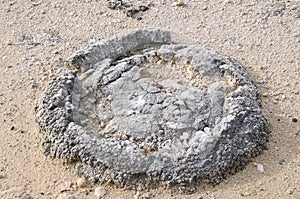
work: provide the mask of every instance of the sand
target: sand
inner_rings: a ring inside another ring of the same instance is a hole
[[[195,43],[216,50],[237,60],[248,70],[255,80],[262,95],[262,105],[264,113],[270,124],[272,132],[267,151],[255,159],[242,171],[230,177],[217,186],[203,184],[197,185],[197,191],[191,195],[180,194],[173,189],[161,187],[159,189],[139,192],[121,189],[106,185],[101,186],[106,190],[105,198],[177,198],[300,198],[300,82],[300,1],[296,0],[263,1],[259,2],[247,0],[185,1],[185,6],[175,6],[174,1],[153,1],[149,10],[141,14],[142,20],[128,17],[121,11],[108,9],[106,0],[76,1],[0,1],[0,110],[0,198],[96,198],[93,191],[99,186],[90,183],[82,188],[76,186],[77,177],[71,164],[66,166],[59,160],[44,156],[41,144],[43,137],[35,121],[34,107],[42,92],[47,86],[49,81],[65,68],[63,62],[75,51],[98,40],[140,28],[161,28],[173,31],[185,43]],[[149,1],[131,1],[136,4],[149,3]],[[263,173],[260,166],[263,165]]]

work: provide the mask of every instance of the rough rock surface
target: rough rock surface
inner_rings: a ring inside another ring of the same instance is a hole
[[[97,43],[73,55],[68,61],[75,67],[77,71],[66,71],[52,81],[40,100],[36,108],[36,119],[45,136],[44,146],[46,154],[76,163],[79,174],[93,181],[104,183],[110,182],[122,186],[149,188],[162,184],[168,185],[198,181],[203,181],[216,184],[229,175],[245,167],[251,158],[261,153],[268,139],[267,123],[261,111],[258,92],[253,80],[237,61],[201,46],[179,44],[172,40],[170,31],[151,30],[138,30]]]
[[[148,10],[149,8],[148,6],[144,5],[135,6],[125,2],[121,0],[107,0],[108,4],[108,8],[115,10],[116,9],[121,10],[127,15],[125,16],[136,18],[140,20],[141,19],[143,19],[139,16],[137,16],[140,12],[144,12]]]

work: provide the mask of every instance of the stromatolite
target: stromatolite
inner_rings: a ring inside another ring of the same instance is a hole
[[[65,71],[51,82],[36,107],[36,119],[42,131],[45,135],[44,146],[46,154],[76,163],[78,173],[92,180],[102,183],[112,182],[116,184],[134,187],[149,187],[164,184],[188,183],[196,181],[206,181],[215,183],[245,167],[251,158],[261,153],[265,146],[269,134],[266,121],[261,110],[258,91],[252,79],[246,71],[237,61],[198,45],[184,45],[172,40],[170,31],[151,30],[138,30],[97,43],[76,53],[68,61],[77,69]]]

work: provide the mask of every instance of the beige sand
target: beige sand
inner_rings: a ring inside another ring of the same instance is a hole
[[[34,104],[51,79],[63,69],[62,61],[74,52],[89,43],[137,28],[158,27],[174,31],[183,42],[200,44],[234,58],[244,65],[257,82],[260,91],[263,95],[262,100],[263,110],[272,128],[272,135],[266,152],[257,158],[244,170],[229,178],[217,186],[199,185],[196,193],[192,195],[173,194],[171,189],[162,188],[141,193],[104,186],[107,192],[104,198],[144,198],[261,198],[300,198],[300,77],[300,0],[268,0],[264,1],[238,0],[219,0],[213,1],[197,0],[185,1],[185,6],[172,6],[173,0],[155,0],[150,10],[144,13],[142,21],[126,17],[122,12],[108,9],[105,0],[57,0],[53,1],[23,0],[1,0],[0,5],[0,148],[0,198],[95,198],[94,191],[98,185],[90,185],[80,188],[73,185],[79,179],[74,173],[72,166],[64,165],[58,160],[53,160],[43,155],[41,141],[43,137],[35,123]],[[264,172],[258,171],[257,164],[264,165]],[[150,1],[131,1],[137,4]]]

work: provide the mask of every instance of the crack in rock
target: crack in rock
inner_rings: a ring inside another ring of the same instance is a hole
[[[267,122],[262,113],[259,101],[259,94],[253,80],[242,66],[237,61],[201,46],[180,44],[173,41],[170,32],[157,29],[131,31],[127,34],[102,41],[74,54],[68,60],[78,71],[67,70],[50,82],[49,86],[43,94],[36,107],[36,119],[45,137],[43,144],[47,155],[61,158],[67,162],[74,162],[77,166],[78,174],[100,183],[109,183],[139,189],[148,189],[163,185],[186,184],[202,181],[216,184],[228,176],[244,168],[249,161],[264,150],[269,134]]]

